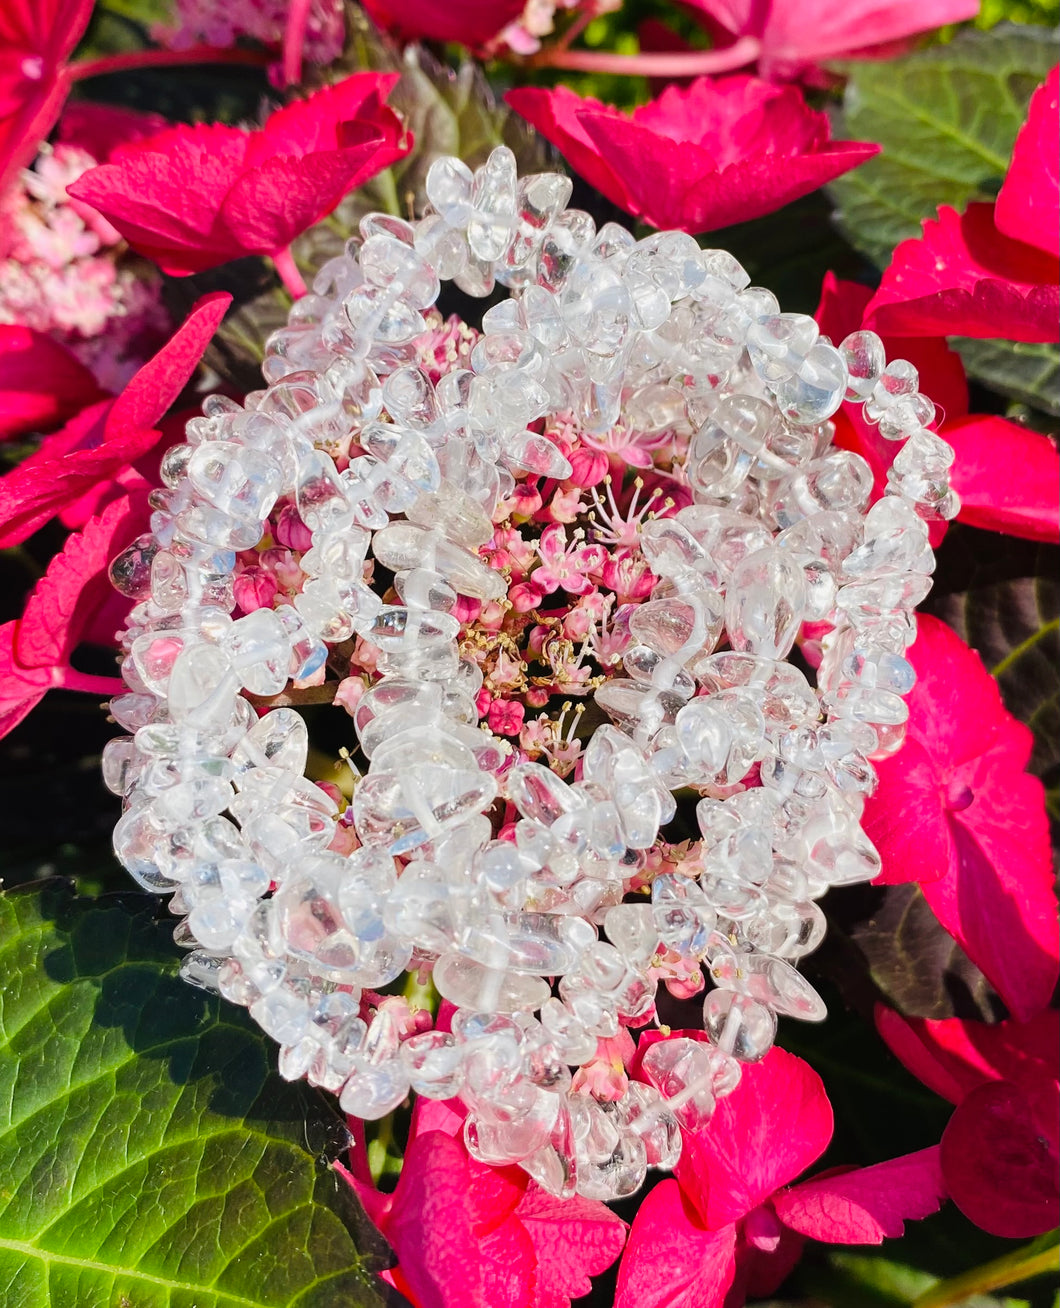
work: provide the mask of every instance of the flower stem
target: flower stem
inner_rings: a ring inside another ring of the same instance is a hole
[[[265,66],[273,60],[268,51],[257,51],[239,48],[225,49],[203,45],[181,50],[166,50],[154,49],[128,52],[75,63],[69,66],[68,71],[73,81],[141,68],[218,63]]]
[[[1054,1231],[1002,1257],[955,1277],[936,1284],[916,1298],[913,1308],[947,1308],[962,1303],[972,1295],[984,1293],[1055,1270],[1060,1266],[1057,1244],[1057,1232]]]
[[[622,55],[600,51],[575,50],[547,47],[524,61],[530,67],[552,67],[576,71],[674,78],[731,71],[754,62],[760,53],[760,43],[755,37],[743,37],[730,46],[718,50]]]
[[[294,688],[276,695],[264,697],[248,693],[246,697],[254,706],[271,708],[326,703],[333,702],[339,683],[336,679],[317,685],[300,689]]]
[[[272,254],[272,262],[284,286],[295,300],[306,294],[307,288],[303,278],[296,265],[290,247]]]
[[[121,678],[82,673],[66,666],[56,670],[56,687],[63,689],[110,697],[121,693],[127,688]]]
[[[283,76],[285,85],[290,86],[299,82],[301,78],[304,45],[311,0],[290,0],[290,4],[283,42]]]

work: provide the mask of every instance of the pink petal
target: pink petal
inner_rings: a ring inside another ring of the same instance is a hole
[[[69,189],[72,196],[95,207],[139,251],[172,275],[187,275],[250,253],[277,253],[333,207],[345,192],[409,151],[411,138],[381,98],[393,85],[393,76],[367,73],[352,76],[276,113],[261,131],[249,132],[221,125],[178,126],[116,151],[112,162],[88,171]]]
[[[0,440],[34,431],[50,431],[87,406],[99,401],[105,394],[92,374],[69,350],[43,333],[23,326],[1,324],[0,329]]]
[[[161,434],[154,426],[187,383],[232,297],[224,293],[213,293],[199,299],[186,320],[166,345],[135,374],[119,397],[83,411],[64,430],[49,437],[33,455],[0,480],[0,549],[20,543],[56,514],[99,483],[115,479],[156,444]]]
[[[995,1024],[957,1018],[934,1020],[904,1017],[880,1004],[876,1007],[876,1025],[886,1044],[909,1071],[938,1094],[956,1104],[975,1088],[990,1081],[1007,1080],[1033,1095],[1056,1082],[1060,1060],[1060,1013],[1050,1008],[1021,1023],[1011,1019]]]
[[[920,742],[930,758],[943,785],[958,767],[997,751],[1019,772],[1029,758],[1032,741],[1031,733],[1004,708],[997,682],[985,669],[980,656],[940,619],[918,613],[918,636],[908,655],[916,671],[918,680],[907,700],[910,710],[908,738]],[[880,773],[896,765],[905,748],[877,765]]]
[[[399,1258],[399,1271],[422,1308],[489,1308],[482,1291],[481,1258],[478,1243],[472,1232],[467,1195],[468,1157],[461,1144],[441,1132],[427,1132],[412,1140],[406,1152],[400,1178],[383,1232]]]
[[[1044,83],[1031,98],[1027,120],[1018,134],[1007,174],[996,202],[995,219],[999,230],[1012,239],[1030,243],[1055,258],[1060,256],[1060,121],[1060,69],[1054,68]]]
[[[138,250],[172,275],[185,275],[240,256],[245,250],[218,223],[218,215],[226,195],[243,170],[249,139],[248,132],[219,124],[204,124],[194,127],[180,126],[114,152],[113,162],[88,170],[67,189],[71,197],[93,206]]]
[[[296,159],[277,157],[243,173],[235,182],[220,206],[220,220],[245,253],[274,254],[286,248],[293,238],[331,211],[348,191],[379,169],[374,164],[384,137],[377,133],[366,142],[349,149],[320,151]]]
[[[978,11],[978,0],[930,0],[927,4],[914,0],[860,0],[841,6],[826,0],[803,0],[798,6],[778,0],[762,3],[755,0],[685,0],[689,7],[707,16],[734,36],[758,35],[763,47],[759,65],[766,71],[790,75],[807,66],[856,52],[862,57],[875,46],[892,43],[921,32],[973,18]]]
[[[62,66],[83,35],[94,8],[94,0],[6,0],[0,8],[0,49],[7,55],[0,66],[0,193],[4,192],[19,169],[32,161],[41,141],[48,137],[70,88],[70,73]]]
[[[978,832],[962,822],[953,823],[958,862],[944,878],[921,887],[936,918],[992,983],[1013,1015],[1025,1021],[1048,1003],[1060,972],[1060,946],[1043,786],[1036,778],[1020,774],[997,779],[994,784],[1005,784],[1009,789],[993,797],[996,822]]]
[[[113,479],[154,445],[159,437],[158,431],[146,430],[121,435],[96,448],[74,451],[46,464],[26,461],[0,480],[0,548],[10,547],[25,540],[61,510],[101,482]]]
[[[637,1212],[621,1262],[614,1308],[720,1308],[734,1273],[735,1226],[729,1224],[718,1230],[704,1230],[691,1203],[685,1198],[677,1182],[668,1178],[655,1186],[644,1199]]]
[[[397,33],[406,40],[426,40],[457,43],[476,49],[487,44],[524,11],[524,0],[448,0],[443,5],[436,0],[366,0],[365,9],[379,26]]]
[[[957,453],[951,483],[961,498],[960,520],[974,526],[1047,542],[1060,543],[1060,459],[1055,442],[1045,435],[997,416],[971,416],[945,425],[942,435]]]
[[[143,140],[173,126],[159,114],[142,112],[123,107],[82,100],[69,103],[64,109],[58,128],[58,139],[62,142],[74,145],[84,150],[100,163],[105,162],[116,148]]]
[[[939,1146],[852,1171],[806,1181],[773,1198],[777,1214],[786,1225],[805,1236],[828,1243],[851,1244],[880,1244],[884,1238],[902,1236],[905,1220],[920,1219],[937,1211],[946,1195],[939,1158]]]
[[[196,301],[185,320],[166,344],[136,372],[117,399],[105,425],[108,437],[127,428],[154,428],[171,406],[190,380],[232,300],[232,296],[226,292],[210,292]]]
[[[988,1232],[1010,1238],[1025,1238],[1046,1232],[1060,1223],[1060,1160],[1056,1136],[1057,1105],[1054,1097],[1050,1123],[1038,1120],[1028,1099],[1019,1088],[1007,1082],[991,1082],[971,1091],[955,1111],[943,1135],[941,1146],[942,1169],[951,1197],[967,1218]]]
[[[532,1241],[526,1229],[516,1217],[510,1216],[504,1220],[493,1224],[487,1232],[477,1235],[480,1256],[483,1287],[483,1301],[492,1308],[540,1308],[541,1302],[537,1278],[537,1261]],[[561,1300],[563,1308],[569,1308],[569,1300]]]
[[[16,649],[19,662],[26,667],[52,667],[66,663],[96,611],[109,596],[111,590],[107,573],[110,561],[146,527],[149,510],[145,499],[124,497],[109,505],[100,516],[92,519],[81,532],[68,537],[61,551],[53,557],[44,576],[34,587],[18,625]]]
[[[794,87],[781,91],[755,78],[739,76],[715,80],[700,78],[684,89],[669,88],[660,98],[636,110],[632,119],[593,105],[574,110],[585,135],[620,181],[628,199],[617,201],[637,216],[660,228],[676,227],[696,233],[761,216],[809,192],[875,154],[879,148],[867,143],[829,143],[827,116],[809,108]]]
[[[589,1293],[591,1286],[589,1278],[606,1270],[620,1254],[626,1241],[626,1224],[601,1202],[576,1196],[565,1200],[555,1198],[537,1184],[530,1184],[515,1211],[532,1242],[537,1262],[538,1308],[569,1308],[570,1299]]]
[[[954,857],[953,841],[943,801],[943,785],[932,757],[919,741],[908,738],[899,753],[879,769],[879,783],[864,822],[865,830],[883,858],[883,868],[876,884],[896,884],[912,881],[923,882],[936,880],[948,872]]]
[[[772,212],[814,191],[865,162],[880,151],[877,145],[861,142],[833,141],[801,154],[783,156],[783,163],[770,153],[742,160],[712,177],[705,178],[691,187],[685,203],[700,230],[711,230],[721,226],[750,220]]]
[[[25,668],[19,663],[15,651],[18,625],[17,621],[10,621],[0,626],[0,737],[5,736],[27,716],[55,682],[49,668]]]
[[[748,1297],[769,1297],[773,1295],[800,1260],[806,1240],[787,1226],[781,1225],[772,1212],[772,1203],[755,1212],[769,1213],[779,1232],[775,1246],[768,1250],[756,1246],[745,1239],[738,1239],[736,1255],[736,1275],[725,1307],[742,1306]],[[744,1226],[744,1231],[755,1214],[751,1214]]]
[[[687,1133],[675,1176],[698,1210],[704,1225],[712,1231],[739,1220],[800,1174],[824,1152],[832,1135],[833,1113],[820,1078],[806,1062],[775,1046],[760,1063],[746,1066],[737,1089],[719,1101],[708,1127],[695,1133]]]
[[[976,203],[959,216],[951,207],[940,207],[937,219],[923,222],[923,237],[904,241],[898,247],[865,316],[867,325],[882,333],[917,335],[959,335],[1044,343],[1060,339],[1060,294],[1057,258],[1000,233],[994,223],[994,205]]]
[[[405,133],[401,118],[383,103],[399,80],[395,73],[360,72],[318,90],[305,99],[297,100],[271,114],[261,132],[253,135],[248,152],[248,160],[256,164],[278,155],[303,156],[311,152],[335,150],[349,143],[342,138],[342,126],[357,120],[370,125],[373,134],[383,136],[395,151],[384,167],[405,152],[407,147],[398,143]]]
[[[935,916],[993,983],[1014,1015],[1028,1017],[1046,1004],[1057,974],[1057,931],[1048,828],[1041,783],[1023,771],[1031,753],[1032,733],[1004,709],[996,680],[984,669],[980,658],[946,624],[927,616],[918,616],[918,638],[908,653],[918,678],[908,701],[910,713],[906,745],[896,755],[878,762],[879,790],[866,804],[863,826],[883,858],[883,880],[902,880],[909,869],[935,876],[921,885]],[[940,877],[936,862],[948,847],[949,857]],[[932,852],[929,863],[917,852],[917,841]]]
[[[506,94],[505,101],[561,152],[573,170],[618,206],[628,210],[630,203],[625,183],[600,153],[598,146],[588,133],[581,119],[583,113],[612,116],[620,122],[629,121],[618,111],[591,98],[582,98],[562,85],[550,91],[539,88],[516,88]]]

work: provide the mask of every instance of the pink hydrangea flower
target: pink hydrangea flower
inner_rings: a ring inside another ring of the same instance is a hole
[[[522,728],[525,717],[525,707],[520,701],[497,699],[490,705],[487,717],[489,729],[500,736],[517,736]]]
[[[565,528],[561,523],[545,527],[536,547],[542,563],[532,574],[532,584],[542,596],[561,588],[569,594],[582,595],[591,588],[590,574],[601,570],[608,556],[602,546],[584,543],[578,532],[569,544]]]
[[[999,416],[970,414],[967,384],[960,356],[939,336],[883,336],[888,358],[905,358],[918,368],[921,389],[936,405],[940,416],[936,428],[957,453],[951,482],[962,500],[958,520],[979,527],[1042,541],[1060,542],[1060,459],[1055,442],[1046,435]],[[876,496],[885,493],[887,470],[897,451],[897,444],[881,437],[876,427],[865,421],[860,404],[845,404],[835,418],[838,444],[864,456],[874,471]],[[861,285],[826,275],[816,316],[822,331],[838,341],[864,325],[864,314],[873,293]],[[933,538],[937,544],[945,524],[933,524]]]
[[[946,205],[939,209],[937,219],[924,221],[922,237],[900,243],[866,312],[867,324],[878,330],[915,335],[958,335],[1035,342],[1060,341],[1060,233],[1057,196],[1058,110],[1060,74],[1056,68],[1031,99],[1028,118],[1017,139],[1008,171],[996,204],[971,203],[961,215]]]
[[[418,1099],[397,1189],[387,1196],[372,1187],[358,1159],[351,1170],[336,1168],[356,1190],[369,1215],[397,1253],[398,1266],[383,1276],[417,1308],[570,1308],[570,1300],[590,1291],[590,1277],[606,1269],[621,1252],[626,1225],[602,1203],[577,1196],[566,1200],[553,1198],[517,1167],[494,1168],[471,1158],[463,1142],[463,1113],[454,1101],[443,1102]]]
[[[700,233],[767,214],[812,191],[876,154],[879,147],[868,142],[831,142],[827,115],[809,107],[796,87],[779,88],[745,74],[713,80],[704,76],[685,87],[670,86],[656,99],[634,110],[632,117],[592,99],[584,99],[565,88],[519,88],[509,92],[506,100],[564,154],[572,168],[621,208],[655,227]]]
[[[1060,1012],[1046,1009],[1025,1022],[1010,1020],[993,1025],[956,1018],[933,1021],[904,1017],[880,1005],[875,1016],[880,1034],[903,1064],[924,1083],[957,1106],[941,1140],[941,1167],[950,1196],[966,1216],[986,1231],[1010,1238],[1027,1238],[1055,1228],[1060,1218]]]
[[[622,1026],[615,1037],[599,1037],[596,1052],[592,1059],[580,1067],[573,1078],[572,1089],[576,1092],[591,1096],[600,1101],[613,1102],[620,1100],[628,1089],[627,1065],[631,1063],[636,1052],[636,1047],[627,1029]]]
[[[856,0],[839,6],[828,0],[801,0],[798,5],[782,0],[686,0],[689,8],[703,17],[723,49],[727,42],[750,38],[757,43],[757,65],[764,76],[779,78],[799,75],[826,61],[848,58],[884,57],[893,53],[896,43],[906,42],[914,35],[975,17],[980,0],[891,0],[883,5],[874,0]]]
[[[684,1136],[684,1147],[674,1175],[651,1190],[637,1212],[620,1268],[615,1308],[722,1308],[731,1289],[734,1303],[747,1293],[771,1295],[797,1261],[805,1237],[841,1244],[875,1243],[903,1233],[904,1221],[934,1213],[944,1195],[936,1147],[862,1169],[822,1175],[793,1186],[788,1185],[823,1153],[832,1135],[832,1111],[819,1076],[804,1061],[775,1047],[757,1064],[745,1066],[737,1089],[719,1101],[708,1127]],[[662,1037],[657,1033],[641,1038],[640,1049]],[[681,1036],[704,1038],[702,1032],[679,1032]]]
[[[76,198],[99,209],[136,249],[173,275],[184,276],[248,254],[283,255],[293,238],[331,211],[347,192],[407,153],[411,142],[397,115],[383,103],[397,75],[356,73],[272,114],[261,129],[251,132],[221,124],[182,125],[122,147],[109,162],[82,175],[69,190]]]
[[[1057,980],[1060,949],[1048,824],[1042,782],[1024,771],[1032,750],[1032,732],[1004,709],[997,683],[974,652],[945,624],[929,616],[918,616],[918,637],[908,654],[918,677],[908,701],[910,715],[905,743],[897,753],[876,763],[880,785],[866,805],[863,826],[884,860],[881,882],[917,881],[937,918],[991,981],[1015,1016],[1027,1019],[1047,1004]]]
[[[0,321],[47,334],[64,345],[92,371],[102,388],[119,390],[143,361],[145,349],[161,341],[170,323],[160,301],[160,279],[149,269],[132,267],[124,257],[119,234],[94,210],[71,199],[66,189],[97,161],[79,145],[62,141],[43,148],[32,170],[26,170],[4,201],[8,257],[0,262]]]
[[[18,544],[63,509],[95,487],[137,472],[130,466],[155,447],[162,434],[156,425],[180,394],[196,368],[232,297],[216,291],[198,300],[186,320],[164,347],[136,373],[119,397],[90,406],[42,444],[37,451],[0,480],[0,548]]]

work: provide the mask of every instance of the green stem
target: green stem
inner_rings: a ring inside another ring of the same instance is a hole
[[[950,1308],[961,1303],[972,1295],[984,1293],[1052,1271],[1060,1269],[1060,1249],[1057,1242],[1059,1233],[1054,1231],[1011,1253],[933,1286],[914,1301],[912,1308]]]

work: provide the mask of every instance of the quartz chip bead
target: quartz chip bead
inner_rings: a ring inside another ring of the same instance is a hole
[[[796,375],[803,366],[818,339],[819,330],[814,320],[806,315],[782,313],[759,319],[749,327],[747,338],[747,349],[753,368],[767,385],[784,382]]]
[[[859,515],[867,505],[873,484],[873,475],[869,464],[861,456],[845,450],[835,450],[818,459],[814,459],[792,475],[779,482],[772,501],[772,513],[781,530],[794,525],[801,519],[824,510]]]
[[[824,1002],[810,984],[789,964],[780,959],[761,954],[740,952],[715,935],[709,962],[710,975],[719,988],[734,990],[781,1014],[806,1021],[823,1021],[827,1014]]]
[[[363,1045],[353,1056],[353,1071],[342,1090],[339,1101],[343,1110],[365,1120],[378,1120],[396,1108],[409,1095],[410,1079],[406,1066],[400,1057],[400,1041],[396,1018],[386,1009],[380,1007],[368,1028]]]
[[[725,623],[732,648],[773,659],[783,659],[791,650],[802,623],[805,604],[805,579],[803,571],[788,554],[771,547],[748,556],[735,568],[726,594]]]
[[[844,581],[871,580],[893,573],[917,573],[928,575],[935,571],[935,558],[930,544],[928,527],[910,506],[896,496],[884,496],[870,508],[865,518],[862,544],[851,551],[843,561],[841,577]]]
[[[268,516],[282,488],[283,480],[280,465],[268,455],[254,449],[230,442],[214,441],[198,446],[189,459],[187,473],[189,484],[219,511],[241,520],[260,522]]]
[[[648,1047],[641,1061],[641,1073],[659,1093],[668,1109],[683,1129],[692,1132],[703,1129],[713,1116],[719,1091],[723,1094],[739,1080],[739,1067],[731,1056],[703,1041],[682,1037],[673,1037],[656,1041]]]
[[[453,954],[443,954],[433,968],[434,984],[442,996],[458,1006],[478,1011],[508,1013],[537,1011],[549,996],[548,983],[537,977],[486,967],[472,959]]]
[[[641,1135],[628,1128],[616,1106],[588,1099],[583,1101],[589,1114],[597,1119],[587,1134],[585,1144],[587,1157],[579,1169],[578,1193],[584,1197],[611,1203],[634,1194],[643,1185],[648,1165],[646,1144]]]
[[[776,1034],[777,1018],[773,1010],[751,998],[731,990],[715,989],[708,992],[704,1002],[704,1029],[718,1049],[744,1062],[752,1063],[761,1060],[772,1046]]]
[[[679,1122],[654,1086],[641,1081],[630,1081],[626,1094],[618,1103],[618,1111],[626,1126],[644,1142],[647,1167],[670,1170],[676,1166],[682,1150],[682,1136]]]
[[[846,366],[838,350],[824,341],[818,341],[811,348],[794,374],[769,384],[783,416],[794,424],[813,427],[823,423],[837,411],[845,396],[848,379]]]
[[[918,394],[919,372],[909,361],[898,359],[887,363],[880,374],[871,392],[864,402],[864,416],[868,422],[878,423],[883,414],[903,400]]]
[[[652,914],[655,931],[661,943],[687,959],[694,959],[705,953],[708,940],[717,920],[717,914],[708,897],[693,879],[681,875],[666,873],[656,876],[652,884]]]
[[[864,401],[870,398],[886,366],[886,351],[881,338],[872,331],[860,330],[849,334],[839,345],[838,350],[847,370],[847,389],[845,398],[849,401]]]
[[[400,1045],[400,1056],[414,1091],[426,1098],[447,1099],[458,1094],[464,1083],[463,1050],[451,1034],[436,1030],[410,1036]]]
[[[290,661],[290,646],[283,623],[273,610],[261,608],[234,622],[223,638],[221,647],[231,660],[232,667],[245,690],[253,694],[266,697],[280,693],[287,684]]]

